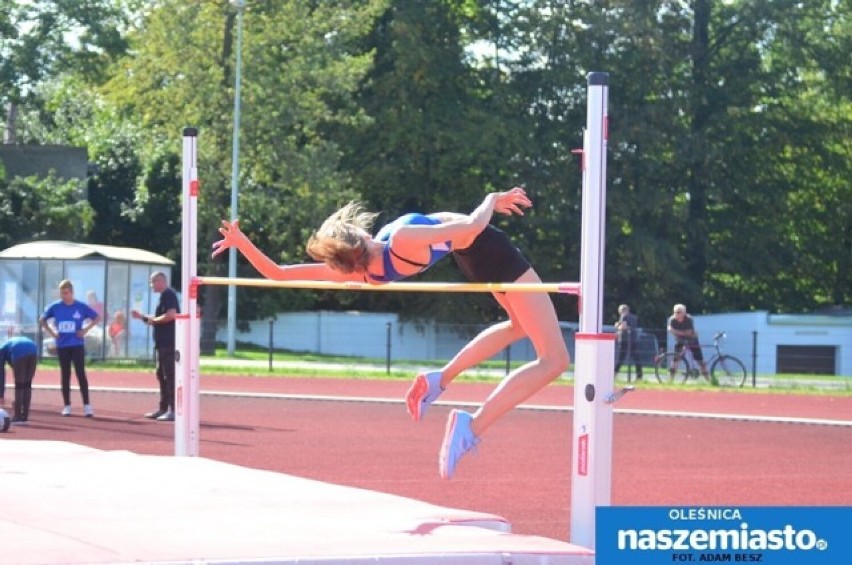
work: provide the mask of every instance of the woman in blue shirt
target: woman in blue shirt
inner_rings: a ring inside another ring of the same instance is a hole
[[[357,203],[350,203],[328,218],[309,240],[306,251],[317,263],[278,266],[254,245],[240,230],[238,221],[222,221],[221,239],[213,244],[215,256],[232,247],[236,247],[263,276],[276,280],[350,281],[379,283],[399,280],[422,272],[442,257],[452,252],[460,269],[471,282],[500,282],[541,283],[539,276],[504,233],[489,224],[494,213],[523,215],[523,209],[533,206],[523,188],[517,187],[510,190],[488,194],[477,208],[469,214],[442,212],[428,215],[408,214],[383,227],[374,238],[368,232],[377,214],[366,212]],[[417,375],[406,397],[408,412],[418,421],[452,380],[463,371],[496,354],[513,342],[525,337],[532,341],[538,358],[511,372],[475,413],[452,409],[448,420],[439,458],[439,474],[450,479],[460,458],[477,445],[482,435],[495,421],[567,370],[570,361],[552,301],[546,293],[494,293],[495,298],[508,314],[508,320],[495,324],[479,334],[440,370]]]
[[[47,307],[40,319],[40,324],[43,330],[55,339],[60,369],[62,394],[64,405],[61,415],[71,416],[70,381],[72,363],[77,378],[83,402],[84,415],[89,418],[94,415],[89,396],[88,380],[85,371],[85,336],[100,320],[98,313],[85,303],[75,300],[72,281],[64,280],[59,283],[60,299]],[[53,325],[47,322],[52,319]]]

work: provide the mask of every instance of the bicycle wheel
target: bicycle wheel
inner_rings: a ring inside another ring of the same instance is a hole
[[[710,368],[711,376],[714,382],[717,382],[719,386],[727,386],[742,387],[745,383],[747,376],[746,369],[743,363],[735,357],[727,355],[722,355],[714,361]]]
[[[669,352],[660,355],[656,358],[655,367],[656,377],[660,383],[685,382],[688,375],[688,367],[686,361],[680,356],[673,352]],[[676,369],[672,369],[675,365],[677,359]]]

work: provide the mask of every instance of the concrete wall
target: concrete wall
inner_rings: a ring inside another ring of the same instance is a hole
[[[390,341],[392,359],[432,359],[447,355],[450,350],[456,350],[462,342],[454,332],[437,330],[435,326],[400,322],[398,315],[389,313],[341,312],[320,311],[316,312],[298,312],[278,314],[272,323],[273,347],[287,350],[332,355],[342,355],[385,359]],[[238,333],[236,337],[238,341],[264,346],[269,344],[270,325],[268,320],[250,322],[248,331]],[[220,327],[217,333],[217,341],[226,342],[226,329]]]
[[[280,314],[272,321],[272,346],[276,349],[324,354],[387,359],[389,342],[391,360],[445,362],[451,358],[487,325],[485,324],[450,324],[403,322],[395,313],[327,312],[297,312]],[[267,347],[270,341],[270,320],[250,321],[248,331],[237,333],[236,341]],[[527,338],[512,344],[508,356],[513,361],[533,360],[536,356],[535,349]],[[650,365],[657,350],[657,340],[649,334],[643,337],[644,355],[640,357],[644,365]],[[572,359],[574,358],[574,335],[577,330],[577,323],[561,322],[562,334]],[[217,330],[216,339],[222,343],[227,342],[227,330],[223,322]],[[494,360],[505,360],[508,353],[504,350],[493,357]],[[614,331],[611,326],[605,326],[604,331]]]
[[[273,322],[273,347],[296,351],[386,359],[389,339],[391,360],[446,362],[485,326],[480,324],[458,325],[402,322],[397,315],[388,313],[344,312],[301,312],[279,314]],[[723,351],[740,358],[750,373],[754,363],[758,373],[773,374],[777,372],[777,348],[781,345],[816,345],[837,347],[836,375],[852,376],[852,316],[800,315],[779,315],[757,310],[753,312],[693,316],[702,344],[711,346],[714,333],[724,331],[728,337],[723,344]],[[266,347],[269,343],[269,321],[251,321],[249,331],[237,333],[236,340]],[[529,340],[523,340],[511,346],[511,360],[530,360],[536,355]],[[573,360],[575,323],[563,323],[563,335]],[[217,340],[225,343],[227,335],[223,324],[217,331]],[[712,346],[704,349],[705,359],[709,360],[713,353]],[[673,343],[669,335],[668,342],[659,344],[671,350]],[[648,344],[649,356],[656,350],[652,344]],[[505,359],[504,351],[493,359]],[[603,331],[612,331],[609,326]]]

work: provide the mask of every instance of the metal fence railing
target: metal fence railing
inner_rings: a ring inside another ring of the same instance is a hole
[[[272,353],[280,351],[360,358],[387,365],[406,363],[437,364],[446,362],[487,325],[483,324],[448,324],[401,320],[394,314],[347,312],[302,312],[282,314],[271,320],[250,321],[239,326],[249,328],[236,334],[237,349],[265,349]],[[727,335],[721,345],[723,352],[740,358],[753,382],[759,374],[835,375],[852,377],[852,338],[841,331],[819,331],[801,332],[782,327],[760,331],[732,328],[699,329],[701,348],[708,360],[713,354],[713,336],[719,330]],[[149,328],[131,326],[119,336],[111,336],[105,321],[86,336],[87,357],[100,360],[153,359],[153,345]],[[663,327],[645,327],[638,330],[621,367],[621,373],[631,378],[638,363],[646,374],[652,373],[657,355],[674,347],[674,342]],[[0,335],[25,335],[37,342],[43,357],[56,356],[54,343],[37,325],[15,326],[8,324],[0,329]],[[227,339],[224,320],[202,320],[202,355],[211,353]],[[535,351],[528,339],[521,339],[491,359],[505,363],[507,368],[535,358]],[[578,328],[576,323],[563,322],[562,334],[573,360],[575,352],[574,338]],[[616,355],[629,344],[616,340]],[[605,326],[603,332],[613,332],[612,326]]]
[[[239,333],[237,341],[248,346],[325,355],[339,355],[384,360],[387,364],[405,362],[444,363],[487,325],[481,324],[446,324],[401,321],[392,315],[324,312],[295,314],[259,322],[250,322],[248,331]],[[776,330],[755,331],[732,328],[719,328],[713,331],[705,329],[698,332],[705,359],[711,359],[714,354],[713,337],[719,331],[724,331],[725,337],[720,343],[721,351],[741,360],[752,380],[759,374],[837,375],[852,377],[852,340],[832,333],[800,335],[790,331]],[[622,373],[633,372],[637,362],[647,371],[652,372],[657,355],[674,347],[674,342],[663,327],[649,328],[638,329],[627,358],[621,368]],[[529,340],[521,339],[491,359],[506,361],[507,366],[534,359],[535,351]],[[562,334],[573,360],[575,354],[574,339],[577,329],[576,323],[564,322],[562,326]],[[219,324],[215,341],[224,342],[223,324]],[[616,341],[616,356],[625,343]],[[610,327],[604,327],[605,332],[615,331]]]

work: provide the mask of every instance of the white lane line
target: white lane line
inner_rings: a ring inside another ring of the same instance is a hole
[[[614,413],[620,415],[638,415],[754,422],[765,423],[782,423],[816,425],[843,427],[852,427],[852,421],[815,418],[716,413],[639,409],[621,409],[615,408]],[[200,395],[214,397],[233,397],[311,401],[354,402],[384,404],[404,404],[404,399],[382,397],[276,393],[205,390]],[[158,393],[160,389],[146,388],[90,386],[90,391],[134,393]],[[530,404],[521,404],[516,409],[524,410],[554,412],[572,412],[574,407],[566,406]],[[462,406],[481,407],[482,402],[440,401],[434,405],[452,407]],[[59,386],[51,385],[34,385],[34,388],[59,390]]]

